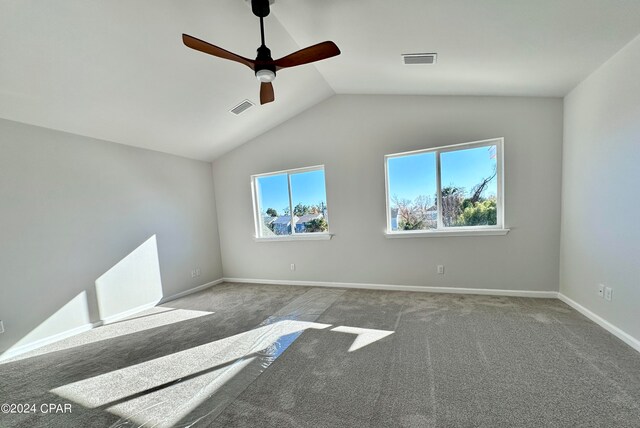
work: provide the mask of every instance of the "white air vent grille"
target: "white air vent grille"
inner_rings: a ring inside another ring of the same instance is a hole
[[[404,65],[428,64],[436,64],[437,54],[435,53],[419,53],[415,54],[402,54]]]
[[[230,110],[230,112],[236,115],[238,115],[242,113],[254,105],[254,104],[249,101],[249,100],[245,100]]]

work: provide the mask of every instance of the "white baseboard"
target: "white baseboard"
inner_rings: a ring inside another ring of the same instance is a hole
[[[153,303],[149,303],[135,307],[119,313],[109,316],[102,318],[101,323],[106,325],[111,323],[116,322],[136,314],[144,310],[146,310],[156,306],[159,303],[157,302]]]
[[[482,289],[470,288],[403,285],[382,284],[370,283],[354,283],[311,281],[284,280],[251,279],[245,278],[224,278],[224,282],[240,283],[274,284],[321,287],[360,289],[398,291],[465,294],[488,295],[522,297],[547,298],[557,298],[557,291],[534,291],[520,290],[498,289]]]
[[[223,282],[222,277],[220,279],[195,287],[173,295],[164,297],[157,301],[138,306],[111,316],[106,317],[101,320],[103,324],[107,324],[122,320],[143,311],[154,307],[177,299],[203,290]]]
[[[83,325],[6,351],[0,356],[0,362],[36,349],[87,331],[92,329],[133,315],[139,312],[164,303],[195,293],[224,282],[237,283],[274,284],[321,287],[378,290],[465,294],[544,298],[558,298],[620,339],[640,353],[640,341],[568,297],[555,291],[538,291],[495,289],[483,289],[452,287],[442,287],[386,284],[329,282],[316,281],[276,280],[241,278],[222,278],[161,299],[159,302],[142,305],[112,316],[107,317],[97,322]]]
[[[43,338],[17,347],[11,348],[0,355],[0,362],[17,356],[56,342],[76,335],[85,332],[102,325],[102,320],[95,323],[90,323]]]
[[[565,295],[561,293],[558,293],[558,299],[559,299],[611,333],[639,352],[640,352],[640,341],[624,331],[578,303]]]
[[[194,293],[204,290],[208,288],[222,283],[225,279],[221,278],[220,279],[204,284],[176,294],[166,297],[162,298],[157,304],[163,304]]]
[[[318,281],[276,280],[241,278],[224,278],[224,282],[237,283],[270,284],[295,285],[299,286],[322,287],[400,291],[465,294],[487,295],[540,298],[556,298],[564,302],[626,343],[640,353],[640,341],[588,309],[561,293],[553,291],[534,291],[499,289],[481,289],[454,287],[441,287],[361,283],[326,282]]]
[[[223,279],[219,279],[161,299],[159,302],[145,304],[104,318],[96,322],[87,324],[65,331],[10,349],[0,355],[0,362],[31,351],[90,330],[97,327],[124,319],[144,310],[149,309],[158,305],[164,303],[189,295],[213,286],[222,283]]]

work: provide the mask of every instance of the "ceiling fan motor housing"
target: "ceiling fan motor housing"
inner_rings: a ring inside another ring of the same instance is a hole
[[[257,78],[262,82],[270,82],[274,80],[276,75],[276,67],[271,56],[271,52],[270,49],[263,45],[257,49],[257,56],[255,64],[255,73]]]

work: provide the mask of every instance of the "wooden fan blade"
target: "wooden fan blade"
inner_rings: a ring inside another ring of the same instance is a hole
[[[326,41],[303,49],[286,56],[275,61],[276,68],[284,68],[297,66],[322,60],[338,55],[341,53],[336,44],[330,41]]]
[[[186,46],[195,50],[221,58],[237,62],[245,65],[254,70],[254,61],[233,53],[204,41],[188,35],[184,33],[182,36],[183,42]]]
[[[260,87],[260,101],[261,105],[264,104],[272,102],[275,100],[274,91],[272,83],[270,82],[265,83],[263,82]]]

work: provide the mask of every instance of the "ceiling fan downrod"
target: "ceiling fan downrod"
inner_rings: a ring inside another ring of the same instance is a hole
[[[266,45],[265,41],[264,22],[264,18],[269,15],[270,11],[269,0],[252,0],[252,12],[260,19],[261,46],[257,50],[257,54],[255,66],[255,75],[258,80],[263,83],[269,83],[276,79],[276,68],[273,62],[270,49]]]

